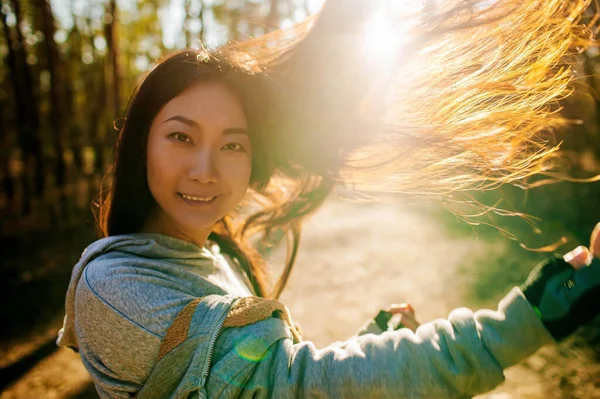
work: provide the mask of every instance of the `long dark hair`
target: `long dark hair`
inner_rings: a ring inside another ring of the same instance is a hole
[[[250,198],[257,200],[260,205],[248,205],[255,212],[248,214],[248,209],[238,209],[218,222],[208,238],[214,241],[244,269],[250,278],[258,295],[265,296],[279,296],[289,276],[295,257],[300,235],[300,226],[298,218],[317,208],[321,201],[314,202],[316,192],[324,200],[329,192],[328,186],[298,167],[286,167],[285,156],[277,152],[276,145],[270,145],[278,130],[273,125],[275,94],[266,79],[247,57],[241,57],[239,52],[220,51],[209,53],[203,50],[186,49],[170,55],[161,60],[144,76],[130,99],[125,116],[120,121],[119,132],[114,149],[114,165],[107,175],[95,210],[98,234],[102,237],[139,232],[151,213],[157,205],[148,187],[146,172],[146,150],[149,131],[153,120],[163,106],[190,86],[200,81],[218,81],[232,89],[241,99],[248,123],[253,150],[252,171],[250,181]],[[280,233],[282,229],[289,238],[289,252],[283,274],[273,291],[269,292],[267,274],[263,259],[249,242],[252,236],[267,243],[271,234]],[[290,195],[277,194],[266,189],[276,169],[287,170],[287,175],[295,181],[295,188]]]
[[[427,3],[426,11],[389,18],[399,26],[410,26],[410,45],[391,49],[403,56],[391,58],[391,74],[372,69],[360,49],[358,33],[379,2],[328,0],[320,14],[290,28],[225,46],[212,53],[188,49],[163,59],[149,72],[132,97],[115,148],[115,163],[109,188],[101,192],[97,213],[98,229],[101,236],[138,232],[155,204],[149,190],[144,169],[147,137],[151,121],[162,106],[197,80],[214,78],[230,86],[242,100],[248,119],[254,151],[249,202],[218,222],[211,236],[246,268],[259,295],[278,297],[288,280],[298,249],[302,219],[320,207],[336,183],[369,193],[392,192],[421,200],[435,200],[468,220],[482,215],[516,214],[472,201],[470,189],[492,189],[506,183],[528,188],[544,183],[530,180],[533,175],[546,175],[550,181],[570,180],[570,176],[560,173],[561,155],[546,134],[567,123],[556,111],[562,98],[570,93],[574,55],[591,43],[592,31],[578,22],[590,0],[500,0],[482,9],[480,0],[453,0]],[[287,238],[288,254],[283,274],[271,291],[267,292],[266,273],[262,259],[250,246],[254,238],[267,242],[283,232]],[[398,30],[389,34],[407,35]],[[466,211],[453,206],[468,206]]]

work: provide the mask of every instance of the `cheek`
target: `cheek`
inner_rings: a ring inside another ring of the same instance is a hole
[[[237,159],[223,159],[222,172],[224,176],[226,176],[229,183],[236,192],[245,191],[249,183],[251,172],[251,162],[250,157],[240,157]]]
[[[175,166],[172,162],[168,162],[170,158],[166,151],[156,151],[156,148],[149,147],[147,157],[147,174],[148,184],[152,193],[155,197],[160,196],[161,192],[172,185]]]

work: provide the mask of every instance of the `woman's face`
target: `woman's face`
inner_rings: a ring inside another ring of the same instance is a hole
[[[251,173],[252,148],[247,130],[247,122],[240,99],[226,86],[217,82],[201,82],[187,89],[164,106],[153,121],[149,133],[147,149],[147,176],[149,188],[158,205],[149,222],[153,231],[175,236],[180,238],[205,239],[215,223],[232,210],[243,198],[247,190]]]

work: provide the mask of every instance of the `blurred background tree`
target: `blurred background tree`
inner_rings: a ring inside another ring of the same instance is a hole
[[[317,10],[323,0],[143,0],[2,0],[0,10],[2,33],[0,37],[0,166],[0,234],[4,235],[33,230],[60,229],[89,216],[89,203],[110,160],[110,153],[116,134],[113,124],[123,113],[127,100],[141,74],[155,61],[168,52],[179,48],[205,46],[211,49],[226,42],[260,34],[297,22]]]
[[[216,47],[226,42],[264,33],[299,21],[318,9],[324,0],[0,0],[0,301],[13,306],[0,306],[0,318],[9,321],[10,327],[1,332],[0,347],[0,390],[24,370],[18,364],[29,364],[29,359],[11,363],[14,346],[30,345],[37,333],[54,335],[62,317],[65,292],[71,269],[82,250],[95,236],[91,203],[112,160],[111,150],[117,135],[115,127],[123,114],[129,96],[143,73],[157,60],[167,53],[185,47]],[[46,336],[45,345],[32,352],[41,356],[54,350],[53,338]]]
[[[0,0],[0,16],[2,27],[0,38],[0,158],[0,237],[35,230],[62,229],[85,220],[91,221],[90,203],[111,160],[110,152],[116,136],[114,125],[122,115],[128,98],[141,74],[155,61],[168,52],[179,48],[204,46],[214,48],[229,41],[262,34],[274,29],[289,26],[316,11],[324,0],[119,0]],[[574,176],[589,176],[599,171],[598,156],[600,149],[597,83],[598,49],[593,47],[581,55],[577,66],[579,78],[574,95],[563,102],[565,116],[582,122],[573,124],[558,134]],[[506,207],[548,220],[553,229],[557,222],[567,230],[569,236],[581,240],[590,228],[589,214],[582,216],[581,209],[594,209],[598,185],[562,184],[529,192],[507,187],[491,192],[477,194],[478,198],[488,203],[501,199]],[[572,200],[581,201],[583,207],[573,211]],[[518,228],[520,222],[511,220],[507,228]],[[504,225],[501,218],[489,221],[495,225]],[[590,10],[587,20],[595,17]]]

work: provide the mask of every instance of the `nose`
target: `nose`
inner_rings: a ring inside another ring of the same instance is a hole
[[[214,155],[210,149],[203,149],[192,155],[191,164],[188,173],[190,180],[196,181],[203,184],[214,183],[218,182],[218,171],[215,165]]]

